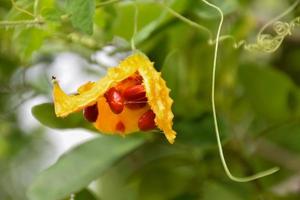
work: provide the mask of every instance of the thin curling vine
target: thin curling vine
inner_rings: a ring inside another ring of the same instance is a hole
[[[218,27],[216,38],[215,48],[214,52],[213,65],[212,84],[211,97],[212,111],[213,109],[213,115],[215,130],[219,152],[222,164],[227,176],[232,180],[238,182],[247,182],[267,176],[272,174],[278,171],[279,170],[278,166],[265,171],[261,172],[258,173],[251,176],[243,177],[237,177],[233,175],[232,174],[229,169],[226,162],[223,151],[220,136],[218,123],[216,111],[215,100],[215,83],[216,69],[217,63],[218,51],[220,36],[221,31],[224,18],[223,13],[221,9],[215,5],[210,3],[205,0],[201,0],[209,6],[215,9],[219,12],[221,18]]]
[[[274,36],[270,34],[262,34],[262,32],[259,33],[256,38],[256,42],[254,43],[247,44],[245,40],[237,41],[236,40],[232,35],[226,35],[220,36],[219,41],[220,42],[226,40],[232,40],[233,42],[233,46],[236,50],[237,49],[243,46],[245,50],[252,52],[259,52],[272,53],[276,51],[280,46],[285,38],[289,35],[292,35],[292,33],[296,26],[300,26],[300,17],[298,17],[287,23],[288,22],[276,21],[273,24],[273,28],[276,34],[275,36]],[[212,45],[216,43],[216,41],[214,40],[209,40],[209,44]]]
[[[245,44],[245,49],[251,51],[259,51],[269,53],[271,53],[277,50],[286,36],[291,35],[296,26],[300,26],[300,17],[298,17],[294,19],[288,23],[287,22],[277,21],[280,19],[290,13],[299,4],[300,0],[298,0],[293,4],[284,12],[263,26],[260,30],[258,34],[256,39],[256,43],[250,44]],[[266,28],[271,25],[272,25],[276,35],[274,36],[270,34],[263,34]]]
[[[291,35],[295,27],[300,25],[300,17],[298,17],[289,22],[290,23],[279,21],[274,22],[273,27],[274,30],[276,34],[277,35],[273,36],[270,34],[259,34],[257,37],[256,43],[252,44],[249,44],[245,45],[245,49],[251,51],[260,51],[268,53],[270,53],[274,52],[279,48],[283,41],[286,36]]]
[[[236,40],[232,35],[226,35],[220,36],[219,41],[223,41],[229,39],[233,41],[233,47],[237,49],[243,46],[245,50],[252,52],[258,52],[273,53],[279,48],[283,41],[285,37],[289,36],[287,35],[292,35],[292,33],[295,28],[295,27],[300,25],[300,17],[297,17],[288,23],[280,21],[278,20],[282,18],[288,14],[293,10],[295,9],[298,4],[299,4],[300,0],[297,0],[285,11],[264,25],[260,30],[257,36],[256,37],[256,42],[254,43],[250,43],[248,44],[245,40],[237,41]],[[263,34],[263,33],[268,26],[273,25],[273,31],[274,29],[276,35],[274,36],[271,34]],[[216,40],[209,40],[209,44],[211,45],[216,43]]]

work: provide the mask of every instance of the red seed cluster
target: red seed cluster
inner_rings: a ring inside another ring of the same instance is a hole
[[[130,109],[141,109],[147,105],[147,100],[145,88],[142,84],[143,80],[141,76],[137,73],[132,76],[120,82],[120,84],[116,86],[109,89],[104,95],[109,106],[112,112],[116,114],[121,114],[125,106]],[[156,126],[154,121],[155,117],[155,113],[150,109],[140,117],[138,121],[138,126],[140,130],[144,131],[153,130]],[[84,109],[84,115],[86,119],[90,122],[94,122],[97,120],[98,112],[97,105],[93,105]],[[125,132],[125,127],[124,123],[120,121],[116,125],[116,130],[120,132]]]
[[[127,108],[131,109],[138,109],[142,108],[147,105],[147,101],[146,92],[144,87],[142,84],[142,78],[140,75],[136,74],[124,80],[118,85],[115,87],[110,88],[104,95],[109,105],[111,110],[116,114],[120,114],[123,110],[125,105]]]

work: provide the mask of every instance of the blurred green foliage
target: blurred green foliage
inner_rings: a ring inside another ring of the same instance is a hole
[[[57,150],[47,135],[45,127],[59,130],[80,128],[92,130],[91,125],[82,119],[81,113],[77,113],[64,119],[55,118],[52,103],[37,105],[32,108],[32,115],[39,120],[40,126],[28,131],[20,121],[21,111],[20,107],[36,97],[42,97],[47,102],[51,102],[50,75],[46,73],[59,55],[65,52],[71,52],[86,60],[89,65],[100,65],[91,57],[108,46],[114,47],[110,55],[116,61],[123,53],[128,54],[130,50],[129,42],[132,36],[134,21],[134,1],[128,0],[119,1],[83,0],[1,0],[0,5],[0,200],[48,200],[69,199],[72,193],[76,200],[102,199],[107,200],[197,200],[223,200],[256,199],[289,200],[299,199],[300,149],[300,56],[300,33],[297,29],[285,39],[280,48],[273,54],[257,53],[233,48],[232,41],[227,40],[220,42],[220,56],[218,60],[216,101],[225,155],[233,173],[241,176],[248,175],[275,165],[281,166],[281,171],[271,176],[248,183],[236,183],[229,180],[223,171],[217,150],[211,111],[210,97],[213,53],[213,45],[209,45],[207,33],[193,27],[168,13],[158,0],[136,0],[138,8],[138,32],[136,36],[136,47],[149,56],[172,90],[171,95],[174,100],[173,110],[175,115],[174,126],[178,134],[174,145],[167,144],[161,133],[137,133],[124,139],[107,136],[98,137],[82,144],[67,152],[58,160],[53,156]],[[222,33],[232,35],[238,40],[254,41],[260,27],[289,7],[294,1],[226,0],[210,0],[223,10],[225,17]],[[215,36],[219,15],[200,0],[170,0],[164,2],[177,12],[185,17],[209,28]],[[300,15],[299,6],[282,20],[288,22]],[[30,71],[37,65],[43,65],[44,74],[37,74]],[[23,12],[20,8],[25,9],[33,15]],[[90,70],[85,66],[81,66],[85,71]],[[274,31],[269,27],[267,33]]]

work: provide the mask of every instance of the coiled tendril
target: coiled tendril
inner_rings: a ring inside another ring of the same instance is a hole
[[[251,44],[245,44],[245,49],[251,51],[259,51],[269,53],[271,53],[275,51],[279,48],[283,41],[285,37],[289,36],[287,35],[292,35],[292,33],[295,28],[295,27],[300,25],[300,17],[298,17],[287,23],[288,22],[277,21],[273,23],[273,29],[276,35],[266,34],[258,34],[257,38],[255,43]]]
[[[299,4],[300,0],[296,0],[294,4],[292,4],[289,8],[279,15],[264,25],[260,30],[256,38],[256,39],[255,43],[248,43],[244,40],[236,41],[235,37],[231,35],[226,35],[220,36],[219,41],[220,42],[226,40],[232,40],[233,42],[233,46],[236,50],[237,49],[243,46],[245,50],[247,50],[253,52],[258,52],[273,53],[279,48],[283,41],[286,36],[292,35],[293,30],[298,26],[300,25],[300,17],[296,17],[296,18],[289,22],[278,21],[288,14],[293,10],[295,9],[298,4]],[[275,33],[275,35],[269,34],[263,34],[263,33],[268,26],[273,25],[273,29]],[[216,42],[217,41],[210,38],[208,42],[211,45],[215,44]]]

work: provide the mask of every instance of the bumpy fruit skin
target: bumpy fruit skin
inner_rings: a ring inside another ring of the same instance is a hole
[[[97,104],[94,104],[94,105],[86,107],[83,111],[84,116],[87,121],[91,122],[95,122],[97,119],[99,113],[98,112]]]
[[[126,102],[126,106],[131,109],[138,109],[143,107],[147,104],[147,100],[146,93],[145,89],[143,85],[139,84],[139,85],[132,86],[127,88],[123,93],[124,98]]]
[[[140,130],[144,131],[148,131],[153,129],[156,128],[155,121],[154,122],[155,117],[155,113],[150,109],[141,116],[138,121],[138,126]]]
[[[109,89],[104,95],[111,109],[115,114],[119,114],[123,111],[124,107],[124,99],[120,92],[115,88],[113,87]]]

